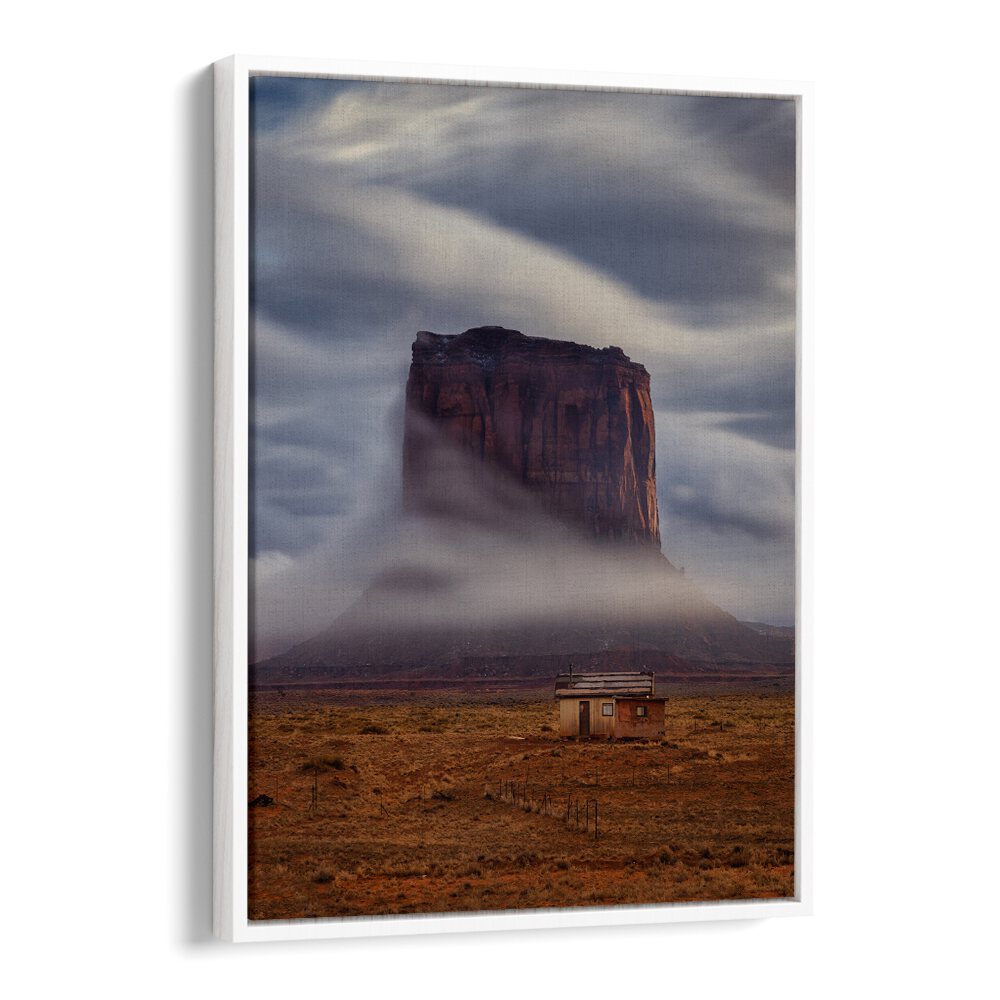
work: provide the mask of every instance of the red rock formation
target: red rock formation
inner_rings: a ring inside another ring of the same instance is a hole
[[[670,677],[709,673],[721,677],[791,670],[791,639],[760,635],[710,602],[661,553],[655,477],[654,432],[648,372],[613,346],[601,349],[525,336],[499,327],[483,327],[453,337],[420,332],[412,348],[404,442],[404,495],[407,508],[426,517],[407,526],[415,536],[328,629],[252,669],[253,683],[309,681],[338,677],[444,677],[547,676],[569,669],[653,669]],[[538,504],[560,522],[581,527],[584,539],[569,540],[560,524],[536,516]],[[513,529],[501,540],[510,560],[492,558],[498,527]]]
[[[532,337],[499,327],[479,327],[454,337],[420,331],[414,343],[406,396],[407,414],[404,441],[404,499],[408,510],[439,511],[448,505],[425,454],[428,437],[422,430],[429,424],[452,444],[490,466],[504,471],[536,494],[545,510],[560,520],[578,524],[588,536],[660,548],[660,533],[656,490],[654,421],[648,372],[616,347],[599,348]]]

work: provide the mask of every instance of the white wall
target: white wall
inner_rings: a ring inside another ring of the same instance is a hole
[[[186,996],[423,995],[466,996],[542,995],[605,947],[655,956],[663,995],[725,997],[981,995],[984,991],[996,893],[997,565],[997,176],[995,38],[978,3],[696,3],[384,2],[368,7],[325,2],[132,4],[97,0],[7,9],[3,66],[3,420],[6,460],[5,642],[2,914],[5,984],[20,981],[11,995]],[[771,922],[236,948],[210,942],[210,271],[211,167],[210,61],[234,51],[812,80],[816,82],[815,433],[816,916]],[[609,963],[597,987],[620,983],[619,963]]]

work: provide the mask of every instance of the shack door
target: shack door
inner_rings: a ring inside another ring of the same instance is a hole
[[[590,733],[590,705],[589,701],[579,701],[579,735],[582,737],[589,737]]]

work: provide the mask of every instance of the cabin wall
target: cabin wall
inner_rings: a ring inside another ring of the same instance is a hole
[[[665,734],[665,703],[661,700],[629,699],[618,699],[616,703],[616,712],[614,732],[617,738],[645,738],[654,739],[663,738]],[[647,706],[648,715],[644,717],[636,715],[636,708],[641,705]]]
[[[602,704],[613,704],[612,697],[580,698],[559,698],[559,736],[579,736],[579,703],[584,700],[590,704],[590,736],[606,738],[615,735],[615,715],[606,716],[602,715]]]
[[[578,723],[577,710],[577,701],[566,698],[558,698],[559,714],[559,732],[560,736],[573,736],[577,735],[577,727]]]

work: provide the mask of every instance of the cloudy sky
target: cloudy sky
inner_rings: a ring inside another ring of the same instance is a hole
[[[664,551],[714,601],[741,618],[789,625],[794,619],[795,251],[795,105],[789,100],[259,77],[252,84],[252,577],[255,582],[253,656],[270,655],[326,626],[358,594],[384,552],[397,541],[403,394],[412,340],[418,329],[454,334],[479,325],[503,325],[532,335],[621,348],[650,371],[657,432],[657,473]]]

